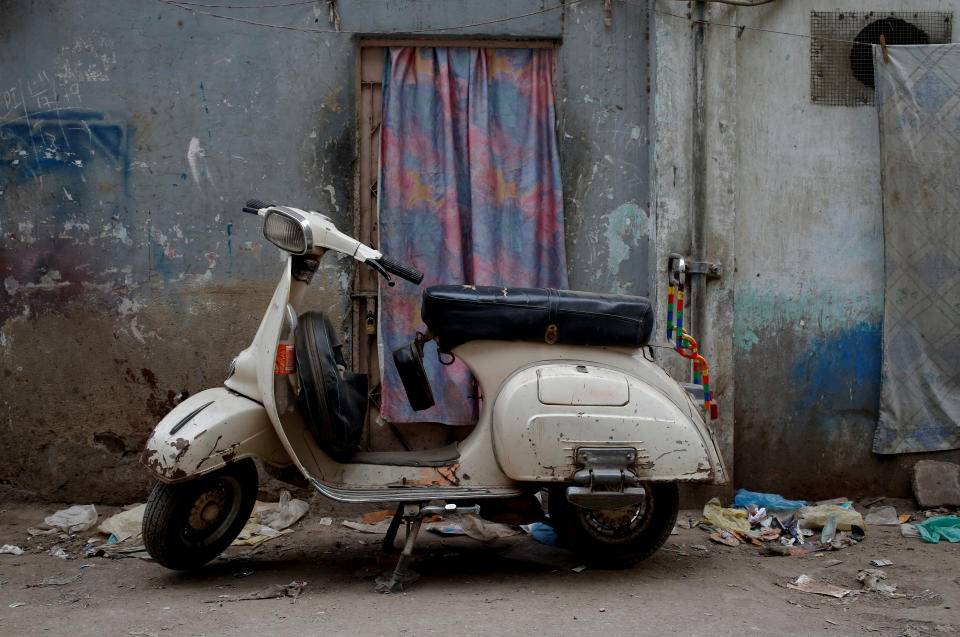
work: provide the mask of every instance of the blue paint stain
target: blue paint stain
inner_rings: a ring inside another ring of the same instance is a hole
[[[875,413],[878,408],[882,351],[881,345],[882,331],[879,325],[862,322],[857,325],[837,332],[827,337],[815,340],[798,359],[793,368],[794,388],[785,388],[787,394],[795,397],[795,409],[809,409],[819,411],[867,410]]]
[[[20,119],[0,125],[0,167],[12,168],[19,179],[24,182],[32,180],[37,176],[60,172],[73,172],[102,159],[111,168],[124,173],[124,179],[129,166],[129,128],[125,122],[115,123],[108,121],[106,113],[84,110],[65,111],[40,111],[26,114]]]
[[[185,180],[184,181],[187,179],[187,175],[186,173],[182,173],[181,176],[181,180]]]
[[[156,270],[161,276],[167,279],[172,278],[171,261],[167,257],[163,246],[151,238],[150,244],[151,258],[151,263],[152,269]]]

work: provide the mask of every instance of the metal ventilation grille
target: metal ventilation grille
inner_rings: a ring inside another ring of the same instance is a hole
[[[921,44],[942,44],[952,42],[952,12],[895,11],[891,12],[812,11],[811,16],[811,101],[816,104],[836,106],[856,106],[874,104],[874,74],[871,44],[879,44],[882,33],[888,45]]]

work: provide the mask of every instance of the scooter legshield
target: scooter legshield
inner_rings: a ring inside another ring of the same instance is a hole
[[[288,454],[280,442],[263,406],[257,402],[224,388],[212,388],[194,395],[178,405],[159,422],[147,443],[140,460],[158,480],[169,483],[181,482],[218,469],[230,462],[249,457],[259,458],[272,465],[282,467],[292,464]]]

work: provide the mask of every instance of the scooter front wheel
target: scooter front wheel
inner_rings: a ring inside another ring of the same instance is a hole
[[[548,507],[551,522],[560,542],[592,565],[609,568],[620,568],[629,566],[650,557],[666,542],[676,522],[679,505],[678,486],[674,483],[648,483],[643,485],[646,491],[645,499],[637,505],[616,509],[595,510],[578,507],[567,500],[565,486],[550,489]]]
[[[200,567],[214,558],[229,546],[238,535],[248,520],[256,500],[258,482],[256,466],[250,458],[229,464],[215,472],[178,484],[157,483],[147,503],[142,526],[144,544],[150,555],[160,564],[173,570],[192,570]]]

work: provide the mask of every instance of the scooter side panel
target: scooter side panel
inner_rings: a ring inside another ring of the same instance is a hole
[[[261,404],[223,388],[212,388],[192,396],[177,406],[160,421],[147,443],[141,461],[157,479],[169,483],[176,483],[219,469],[229,462],[248,457],[258,457],[271,464],[282,467],[291,465],[289,456],[277,437],[268,415]]]
[[[508,476],[519,481],[568,481],[578,469],[574,459],[578,447],[631,447],[637,450],[637,462],[632,471],[641,479],[651,481],[721,482],[726,479],[709,438],[702,435],[693,419],[700,416],[686,404],[673,400],[657,387],[619,369],[612,369],[601,364],[556,361],[520,370],[506,381],[497,397],[493,413],[493,438],[497,461]],[[558,401],[554,390],[550,401],[544,401],[544,383],[554,382],[557,377],[576,378],[578,382],[564,387],[570,399]],[[590,400],[593,393],[602,399],[610,393],[611,378],[619,375],[628,389],[627,404],[617,405],[612,400]]]

